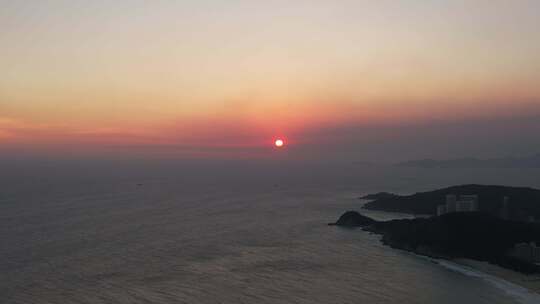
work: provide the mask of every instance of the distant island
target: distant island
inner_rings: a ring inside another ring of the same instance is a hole
[[[400,195],[383,192],[364,196],[360,199],[372,200],[365,204],[363,208],[371,210],[375,210],[415,214],[436,215],[439,206],[443,205],[447,202],[448,196],[476,196],[478,211],[497,217],[503,216],[506,219],[520,221],[534,221],[540,217],[540,190],[532,188],[469,184],[449,187],[426,192],[421,192],[410,195]]]
[[[386,221],[376,221],[355,211],[349,211],[340,217],[337,222],[329,225],[353,227],[362,227],[363,230],[382,235],[382,241],[385,245],[436,258],[452,259],[457,258],[465,258],[488,262],[527,274],[540,273],[540,266],[534,263],[534,254],[540,253],[540,249],[530,242],[540,242],[540,225],[536,223],[529,223],[504,220],[481,212],[458,212],[427,218],[405,219]],[[530,260],[528,254],[529,250],[531,254]]]
[[[515,157],[495,158],[489,159],[467,158],[440,160],[430,159],[414,160],[398,163],[397,166],[406,167],[429,168],[540,168],[540,153],[538,154],[526,157]]]

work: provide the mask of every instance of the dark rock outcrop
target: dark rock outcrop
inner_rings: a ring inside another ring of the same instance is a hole
[[[376,222],[376,221],[359,213],[355,211],[348,211],[342,215],[338,220],[338,221],[334,223],[330,223],[329,225],[343,226],[350,227],[363,227],[368,226]]]

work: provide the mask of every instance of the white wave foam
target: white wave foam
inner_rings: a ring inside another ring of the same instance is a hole
[[[448,261],[443,260],[439,260],[433,259],[433,261],[446,268],[463,274],[468,276],[480,278],[488,282],[516,299],[521,303],[526,304],[536,304],[540,303],[540,294],[535,293],[525,288],[518,285],[492,275],[487,274],[472,268],[462,265]]]

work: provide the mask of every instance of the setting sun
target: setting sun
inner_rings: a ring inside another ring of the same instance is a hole
[[[336,0],[274,0],[90,1],[0,0],[0,242],[0,281],[0,303],[252,303],[347,303],[494,304],[540,303],[540,0]]]

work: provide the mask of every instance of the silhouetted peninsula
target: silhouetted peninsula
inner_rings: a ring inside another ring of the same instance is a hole
[[[494,263],[503,267],[526,273],[540,273],[540,266],[522,261],[508,255],[509,250],[517,243],[540,242],[540,225],[536,224],[503,220],[489,215],[477,212],[459,213],[453,213],[435,217],[425,218],[392,220],[379,222],[352,211],[348,211],[336,223],[339,227],[342,223],[346,226],[358,226],[367,231],[382,235],[381,241],[386,245],[396,248],[413,252],[419,254],[437,258],[467,258]]]
[[[345,226],[350,227],[362,227],[374,224],[376,221],[355,211],[348,211],[342,215],[338,220],[338,221],[334,223],[330,223],[329,225]]]
[[[540,190],[531,188],[483,185],[477,185],[476,184],[455,186],[426,192],[421,192],[410,195],[402,195],[378,194],[366,196],[367,197],[374,197],[374,200],[364,205],[365,209],[418,214],[436,214],[437,206],[445,203],[446,195],[452,194],[457,195],[478,195],[479,199],[479,211],[496,216],[498,216],[503,205],[504,197],[508,197],[508,208],[509,218],[519,220],[532,216],[536,218],[540,218]]]
[[[385,199],[389,198],[393,198],[397,195],[395,194],[394,194],[386,192],[380,192],[378,193],[365,195],[365,196],[360,197],[360,199],[372,200]]]

